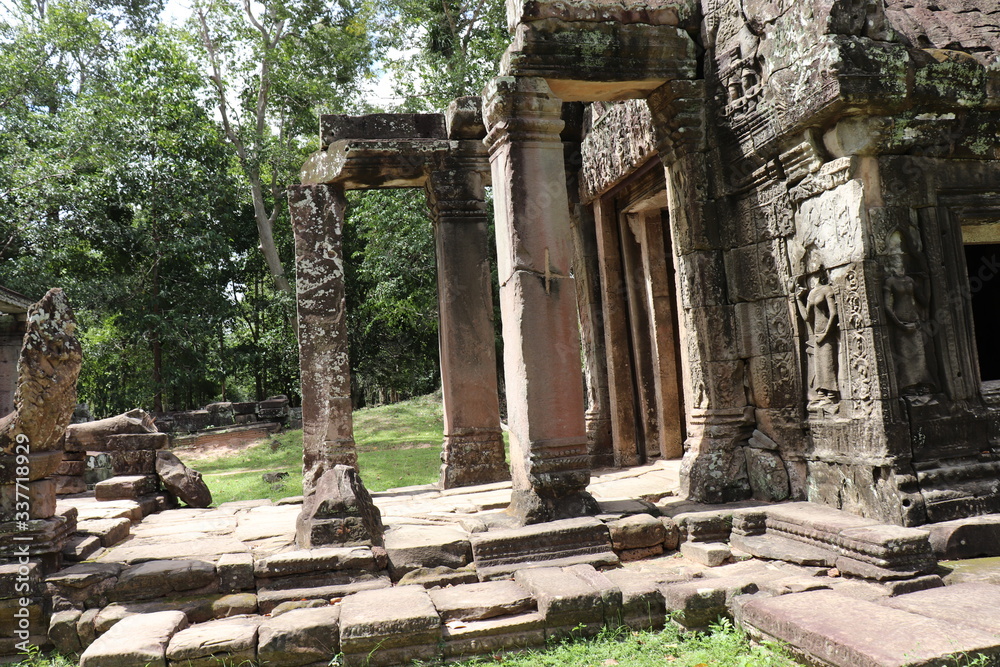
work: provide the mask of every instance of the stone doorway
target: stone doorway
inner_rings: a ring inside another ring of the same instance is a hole
[[[983,383],[1000,389],[1000,348],[996,344],[996,334],[1000,329],[1000,311],[995,307],[1000,301],[1000,224],[984,225],[977,232],[988,231],[988,236],[981,233],[974,234],[972,242],[966,242],[964,247],[969,285],[970,302],[980,378]]]
[[[672,459],[682,457],[685,429],[679,329],[676,302],[676,288],[664,172],[658,159],[654,158],[628,179],[595,202],[595,215],[601,259],[601,275],[605,301],[605,321],[616,465],[634,465],[656,458]]]

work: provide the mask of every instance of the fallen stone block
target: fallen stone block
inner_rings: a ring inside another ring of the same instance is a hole
[[[114,589],[108,594],[111,600],[140,600],[164,597],[184,592],[195,591],[202,593],[218,592],[218,582],[215,567],[211,562],[199,560],[159,560],[133,565],[123,570]]]
[[[653,558],[660,556],[664,553],[664,548],[661,544],[656,546],[622,550],[617,552],[622,563],[626,563]]]
[[[680,531],[674,519],[669,517],[661,517],[660,520],[664,528],[664,542],[663,546],[665,551],[671,551],[678,548],[680,541]]]
[[[97,483],[94,488],[95,498],[103,501],[124,500],[135,500],[142,496],[154,493],[158,490],[158,479],[151,475],[133,475],[129,476],[112,477]]]
[[[48,576],[45,581],[48,596],[53,600],[53,606],[57,610],[70,606],[83,607],[101,607],[107,604],[108,594],[117,583],[117,578],[123,567],[118,563],[80,563]]]
[[[72,562],[79,562],[84,561],[97,552],[102,548],[101,541],[97,536],[93,535],[74,533],[67,541],[61,552],[65,560]]]
[[[92,451],[124,452],[160,450],[170,448],[170,436],[166,433],[120,433],[106,436],[104,440],[104,447],[95,449]]]
[[[195,625],[179,631],[170,640],[166,650],[167,665],[179,667],[216,667],[224,661],[236,665],[255,660],[258,637],[258,627],[261,621],[261,617],[245,616],[236,616]]]
[[[255,589],[254,574],[254,563],[253,556],[249,553],[238,553],[236,554],[223,554],[216,563],[216,568],[219,578],[220,590],[224,592],[232,592]]]
[[[156,475],[156,452],[152,449],[113,451],[108,453],[111,463],[111,468],[114,475]],[[120,437],[143,437],[141,436],[116,436]],[[166,435],[164,434],[152,434],[156,435]]]
[[[171,451],[157,451],[155,464],[156,472],[166,489],[190,507],[203,508],[210,506],[212,502],[212,496],[200,473],[185,466]]]
[[[70,495],[87,492],[87,486],[85,481],[81,476],[69,475],[56,475],[51,478],[57,486],[55,492],[57,496]]]
[[[624,518],[612,521],[607,524],[613,547],[616,551],[630,550],[658,546],[662,547],[666,532],[663,522],[658,518],[645,514],[636,514]]]
[[[100,546],[107,548],[115,545],[123,541],[129,536],[131,528],[131,520],[124,518],[115,518],[113,519],[95,519],[79,521],[77,527],[77,533],[95,536],[100,542]]]
[[[590,516],[532,525],[521,528],[476,533],[470,537],[475,565],[481,580],[507,578],[516,571],[531,567],[558,567],[579,564],[589,564],[599,568],[616,567],[621,562],[613,550],[607,527],[600,521]]]
[[[417,586],[403,586],[380,590],[364,591],[345,598],[341,604],[340,629],[341,648],[347,665],[370,665],[376,667],[408,663],[414,660],[428,660],[438,656],[442,633],[441,620],[426,590]]]
[[[354,571],[373,571],[377,569],[374,555],[370,547],[327,547],[323,548],[306,549],[284,552],[258,560],[254,564],[254,576],[258,578],[270,578],[301,574],[315,574],[345,570]]]
[[[942,560],[961,560],[1000,555],[1000,515],[993,514],[924,525],[921,529],[928,531],[930,543],[936,557]]]
[[[77,609],[68,609],[53,613],[49,622],[48,637],[57,650],[64,654],[78,654],[84,649],[80,640],[77,628],[78,622],[83,613]]]
[[[531,594],[521,585],[513,581],[491,581],[430,590],[429,595],[443,621],[457,620],[462,621],[486,620],[493,617],[524,613],[535,609],[535,602]]]
[[[257,655],[259,663],[263,665],[280,665],[288,667],[296,667],[328,662],[340,652],[339,633],[340,606],[327,604],[322,607],[295,609],[266,619],[259,625]]]
[[[750,601],[742,606],[741,614],[744,625],[754,635],[787,643],[810,659],[841,667],[896,667],[946,664],[946,660],[960,658],[968,660],[980,654],[995,655],[1000,651],[1000,639],[993,633],[858,599],[841,595],[833,591],[812,591]]]
[[[716,567],[721,565],[729,559],[732,554],[728,545],[722,543],[708,542],[689,542],[682,542],[680,546],[680,551],[683,556],[697,563],[711,567]]]
[[[79,667],[135,667],[139,665],[146,667],[166,667],[166,649],[171,637],[179,631],[187,627],[188,620],[182,611],[162,611],[149,614],[139,614],[124,619],[90,644],[80,657]]]
[[[77,623],[77,633],[82,646],[85,648],[92,644],[96,638],[95,621],[101,610],[98,608],[87,608],[82,613]]]
[[[732,577],[704,578],[688,582],[667,584],[660,589],[664,597],[666,611],[672,620],[689,629],[704,628],[721,618],[729,616],[729,603],[734,596],[756,593],[759,586],[747,577]]]
[[[462,529],[450,526],[403,525],[389,529],[384,536],[384,546],[388,556],[390,573],[393,579],[397,580],[410,571],[423,567],[427,568],[434,567],[462,568],[473,560],[468,533]]]
[[[444,642],[443,657],[448,660],[507,651],[515,651],[544,646],[546,637],[544,617],[538,613],[527,613],[474,621],[451,620],[445,624],[442,635]]]

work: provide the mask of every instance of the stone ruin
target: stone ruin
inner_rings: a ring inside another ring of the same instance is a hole
[[[347,189],[418,187],[427,191],[437,243],[445,437],[441,481],[444,488],[505,478],[496,405],[484,187],[493,187],[514,495],[509,513],[522,524],[594,513],[585,489],[592,467],[683,457],[682,491],[700,502],[805,499],[907,527],[1000,510],[1000,359],[990,341],[999,289],[996,254],[1000,248],[998,11],[987,0],[835,0],[823,3],[762,0],[634,3],[549,2],[507,3],[511,44],[483,97],[458,99],[443,113],[321,117],[321,150],[309,158],[289,195],[296,240],[307,479],[335,464],[354,465],[340,239]]]

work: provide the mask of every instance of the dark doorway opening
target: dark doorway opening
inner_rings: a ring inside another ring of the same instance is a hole
[[[1000,380],[1000,244],[975,244],[965,246],[966,263],[968,274],[974,328],[980,373],[982,382]]]

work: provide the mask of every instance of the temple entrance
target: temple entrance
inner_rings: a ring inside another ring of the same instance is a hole
[[[678,458],[682,455],[685,432],[675,280],[663,168],[658,159],[653,159],[633,176],[595,202],[595,215],[600,255],[615,460],[617,465],[635,465],[653,458]]]
[[[966,244],[964,248],[970,289],[970,300],[979,369],[982,382],[1000,382],[1000,347],[996,343],[996,334],[1000,329],[1000,309],[996,308],[1000,300],[1000,242]]]

